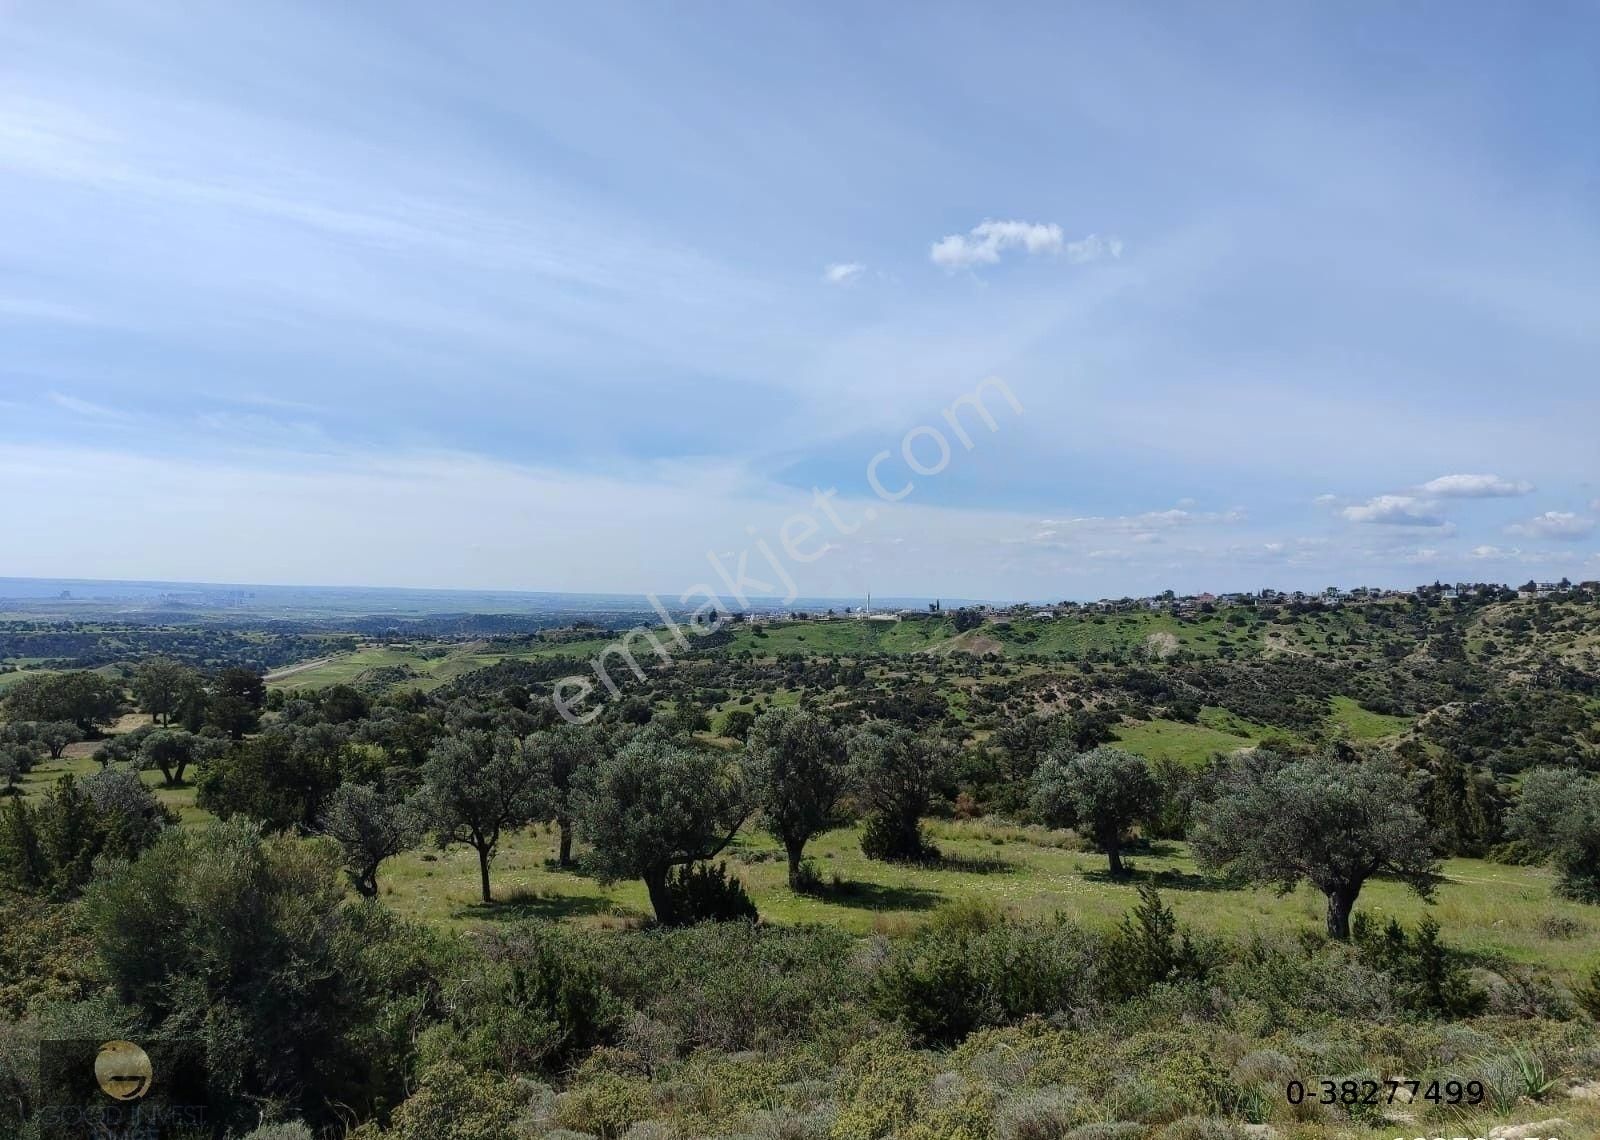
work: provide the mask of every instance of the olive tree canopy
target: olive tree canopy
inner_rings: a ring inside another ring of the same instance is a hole
[[[715,857],[728,845],[751,811],[744,771],[724,755],[697,750],[662,734],[647,733],[601,759],[586,782],[579,809],[579,831],[592,846],[595,870],[607,881],[636,877],[645,883],[658,922],[672,926],[678,919],[675,900],[667,885],[671,869]]]
[[[1431,847],[1429,825],[1415,806],[1416,793],[1410,776],[1385,762],[1317,757],[1286,762],[1262,754],[1237,763],[1218,798],[1197,807],[1192,842],[1201,864],[1249,882],[1271,884],[1286,892],[1305,879],[1327,896],[1327,933],[1335,939],[1348,939],[1350,913],[1365,882],[1377,875],[1395,876],[1428,900],[1439,880],[1439,863]]]

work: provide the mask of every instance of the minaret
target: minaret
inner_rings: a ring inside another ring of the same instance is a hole
[[[870,617],[872,612],[871,610],[870,591],[868,591],[866,597],[866,603],[865,616]]]

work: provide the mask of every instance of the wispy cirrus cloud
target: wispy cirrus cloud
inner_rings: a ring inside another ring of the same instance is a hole
[[[1034,223],[1017,220],[985,220],[965,234],[950,234],[933,243],[929,257],[935,264],[949,270],[963,269],[1000,262],[1002,252],[1020,250],[1031,255],[1064,255],[1073,263],[1084,263],[1109,257],[1113,259],[1121,257],[1123,245],[1120,239],[1092,234],[1075,241],[1066,241],[1061,227],[1055,223]]]
[[[1124,516],[1088,516],[1060,519],[1042,519],[1033,537],[1034,542],[1048,543],[1088,534],[1113,534],[1129,536],[1136,541],[1152,541],[1162,532],[1195,525],[1235,524],[1246,521],[1248,515],[1241,507],[1221,512],[1203,512],[1180,508],[1172,508]]]
[[[97,403],[57,392],[50,392],[48,396],[49,403],[80,416],[103,420],[124,420],[130,418],[125,412]]]
[[[968,597],[1413,581],[1419,550],[1439,552],[1428,579],[1502,568],[1467,556],[1475,544],[1518,549],[1572,575],[1596,543],[1510,537],[1504,528],[1550,508],[1600,518],[1592,439],[1600,230],[1582,195],[1563,194],[1579,129],[1512,138],[1478,129],[1489,100],[1523,117],[1582,115],[1558,96],[1588,75],[1581,52],[1505,53],[1497,19],[1464,17],[1440,100],[1374,106],[1359,52],[1322,19],[1218,16],[1239,65],[1219,69],[1206,47],[1133,11],[1036,12],[1026,38],[995,22],[933,22],[911,55],[840,69],[827,14],[807,9],[673,10],[622,0],[628,18],[580,4],[539,16],[497,5],[467,22],[415,0],[398,23],[361,8],[290,3],[256,11],[88,0],[72,5],[0,3],[0,214],[7,222],[0,300],[0,445],[109,449],[36,483],[72,490],[0,502],[12,551],[35,570],[118,577],[134,572],[485,583],[513,573],[529,588],[653,587],[704,564],[702,542],[741,541],[757,507],[704,478],[670,502],[595,478],[661,459],[719,459],[795,488],[859,485],[862,463],[953,394],[994,373],[1025,392],[1029,423],[968,457],[899,523],[819,562],[815,589],[952,591]],[[298,467],[344,447],[376,457],[332,491],[227,473],[242,453]],[[411,485],[382,476],[382,456],[476,455],[439,479],[430,534],[414,535]],[[197,541],[174,547],[146,504],[188,502],[216,486],[230,493],[212,509],[171,515]],[[904,18],[882,5],[860,12],[862,41],[893,41]],[[1209,526],[1148,505],[1199,514],[1212,504],[1248,503],[1248,523]],[[1057,74],[1050,46],[1073,34],[1102,46]],[[971,63],[983,83],[953,83],[922,51]],[[306,536],[290,550],[263,550],[258,536],[275,528]],[[1506,360],[1538,399],[1505,399]],[[1035,145],[1040,100],[1051,103],[1051,146]],[[1543,27],[1533,34],[1559,48],[1585,37]],[[770,62],[752,90],[747,60],[756,49]],[[626,520],[591,547],[593,519]],[[158,473],[139,457],[205,464]],[[1285,87],[1284,67],[1328,80]],[[1426,47],[1426,29],[1400,29],[1406,48]],[[685,414],[693,399],[740,415]]]
[[[1428,495],[1444,498],[1477,498],[1514,497],[1528,494],[1536,489],[1530,482],[1507,480],[1493,474],[1451,474],[1438,477],[1421,485],[1420,490]]]

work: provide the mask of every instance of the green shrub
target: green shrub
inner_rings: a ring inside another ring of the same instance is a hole
[[[896,945],[873,979],[871,993],[873,1007],[882,1017],[902,1023],[919,1041],[953,1046],[977,1028],[1017,1022],[1031,1015],[1047,1015],[1095,1003],[1101,950],[1100,940],[1063,921],[1031,922],[1002,921],[991,913],[969,908],[951,912],[912,938]]]
[[[1257,935],[1229,945],[1226,953],[1216,956],[1209,987],[1223,996],[1231,1010],[1242,1011],[1255,1007],[1264,1026],[1294,1024],[1329,1016],[1351,1019],[1384,1019],[1392,1016],[1397,1005],[1392,977],[1364,960],[1349,946],[1312,936],[1300,943]]]
[[[1351,935],[1361,956],[1371,964],[1389,974],[1396,982],[1396,995],[1404,1008],[1426,1016],[1453,1018],[1469,1016],[1482,1011],[1487,1003],[1488,995],[1472,983],[1460,955],[1450,949],[1440,940],[1438,923],[1430,916],[1423,918],[1414,935],[1408,935],[1393,918],[1381,932],[1374,931],[1363,915],[1358,915]]]
[[[1238,1101],[1238,1089],[1233,1084],[1221,1059],[1216,1055],[1215,1034],[1202,1034],[1189,1030],[1136,1033],[1108,1044],[1103,1062],[1109,1073],[1128,1072],[1139,1074],[1139,1079],[1170,1095],[1159,1106],[1141,1107],[1141,1112],[1124,1111],[1118,1115],[1158,1121],[1162,1118],[1170,1120],[1186,1115],[1204,1115],[1233,1111]],[[1119,1080],[1115,1090],[1120,1093],[1125,1088]]]
[[[1600,967],[1596,967],[1589,975],[1586,981],[1580,985],[1575,994],[1578,1004],[1591,1018],[1600,1021]]]
[[[1028,1092],[1000,1103],[996,1113],[995,1132],[997,1140],[1061,1140],[1082,1117],[1086,1108],[1077,1092],[1062,1086],[1052,1086],[1047,1088]]]
[[[213,1099],[212,1118],[237,1130],[259,1123],[262,1104],[272,1104],[320,1128],[353,1112],[364,1118],[401,1097],[416,1024],[426,1003],[431,941],[370,901],[354,905],[347,898],[337,857],[328,843],[264,837],[257,825],[240,822],[190,829],[168,829],[138,861],[112,866],[91,885],[81,906],[108,982],[118,997],[141,1010],[152,1034],[200,1039],[215,1086],[230,1095]]]
[[[1147,882],[1139,887],[1140,902],[1124,920],[1108,945],[1106,957],[1108,981],[1112,994],[1121,997],[1133,996],[1156,984],[1188,980],[1203,980],[1206,970],[1199,953],[1187,932],[1179,933],[1175,915],[1161,900],[1155,887]]]
[[[761,1047],[775,1048],[813,1040],[824,1024],[842,1023],[842,1036],[858,1033],[855,1011],[864,996],[866,977],[856,963],[856,940],[842,931],[823,927],[769,927],[743,923],[722,923],[675,929],[654,929],[623,937],[590,939],[585,946],[607,988],[628,1005],[671,1028],[687,1048],[704,1047],[732,1052]]]
[[[474,1074],[455,1062],[445,1062],[425,1071],[419,1088],[396,1109],[382,1140],[506,1140],[519,1114],[521,1102],[514,1085],[486,1074]]]
[[[820,896],[826,894],[828,887],[815,861],[808,857],[800,863],[791,886],[796,893],[813,896]]]
[[[887,1035],[861,1042],[846,1055],[839,1081],[840,1109],[831,1133],[832,1140],[875,1140],[900,1134],[918,1120],[930,1102],[930,1084],[936,1072],[928,1054],[908,1051],[904,1044]]]
[[[554,927],[530,923],[483,941],[482,952],[463,956],[445,986],[445,1004],[451,1019],[427,1037],[428,1048],[457,1059],[475,1071],[484,1070],[506,1075],[559,1071],[605,1037],[620,1019],[620,1005],[602,983],[582,941]]]
[[[315,1140],[313,1133],[304,1123],[298,1121],[265,1125],[245,1135],[241,1140]]]
[[[926,840],[918,826],[909,826],[900,818],[886,812],[873,812],[866,815],[860,846],[864,855],[871,859],[889,862],[931,862],[939,857],[938,848]]]
[[[616,1140],[632,1125],[653,1115],[654,1107],[648,1083],[609,1072],[603,1072],[591,1077],[580,1076],[577,1082],[557,1099],[555,1114],[557,1123],[577,1131],[591,1133],[605,1140]]]
[[[679,868],[667,876],[666,889],[673,901],[674,912],[679,923],[686,925],[710,921],[756,921],[759,913],[740,880],[728,874],[725,863],[694,863]]]
[[[979,971],[970,950],[972,938],[960,931],[930,930],[893,951],[874,979],[872,995],[874,1009],[886,1018],[902,1023],[918,1040],[937,1045],[954,1045],[980,1026],[999,1023],[1000,1009]]]
[[[896,1135],[901,1140],[994,1140],[994,1094],[986,1089],[964,1087],[957,1093],[944,1092],[936,1096],[934,1104],[922,1119]],[[941,1079],[935,1081],[936,1091]]]

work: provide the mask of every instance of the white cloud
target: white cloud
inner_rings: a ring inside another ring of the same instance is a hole
[[[826,283],[837,286],[847,285],[856,281],[864,272],[866,267],[861,263],[848,262],[828,264],[824,269],[823,278]]]
[[[999,262],[1002,252],[1019,248],[1030,254],[1064,254],[1073,263],[1084,263],[1108,257],[1114,259],[1120,257],[1123,246],[1120,239],[1093,234],[1072,242],[1065,241],[1061,227],[1054,223],[1033,223],[1014,220],[1004,221],[986,220],[965,234],[949,235],[932,244],[929,257],[937,265],[952,270]]]
[[[1509,551],[1493,545],[1484,545],[1475,546],[1469,553],[1470,557],[1477,560],[1491,560],[1513,557],[1519,552],[1514,548]]]
[[[1430,495],[1452,498],[1478,498],[1519,496],[1531,493],[1534,489],[1533,485],[1525,481],[1511,481],[1492,474],[1452,474],[1438,477],[1422,485],[1421,490]]]
[[[1379,495],[1362,504],[1345,507],[1340,513],[1347,521],[1358,523],[1429,527],[1442,527],[1446,523],[1437,513],[1437,503],[1407,495]]]
[[[1034,541],[1049,541],[1069,536],[1089,533],[1134,535],[1148,542],[1156,532],[1193,525],[1242,523],[1247,520],[1246,511],[1236,507],[1224,512],[1203,512],[1174,508],[1124,516],[1085,516],[1063,519],[1042,519],[1039,524],[1042,529],[1035,534]]]
[[[1118,237],[1104,237],[1092,234],[1080,240],[1068,243],[1065,250],[1067,258],[1074,263],[1081,264],[1106,257],[1119,259],[1124,245]]]
[[[1576,540],[1587,536],[1595,530],[1595,520],[1579,516],[1571,512],[1547,511],[1526,522],[1515,524],[1507,528],[1509,533],[1530,537],[1563,540]]]

